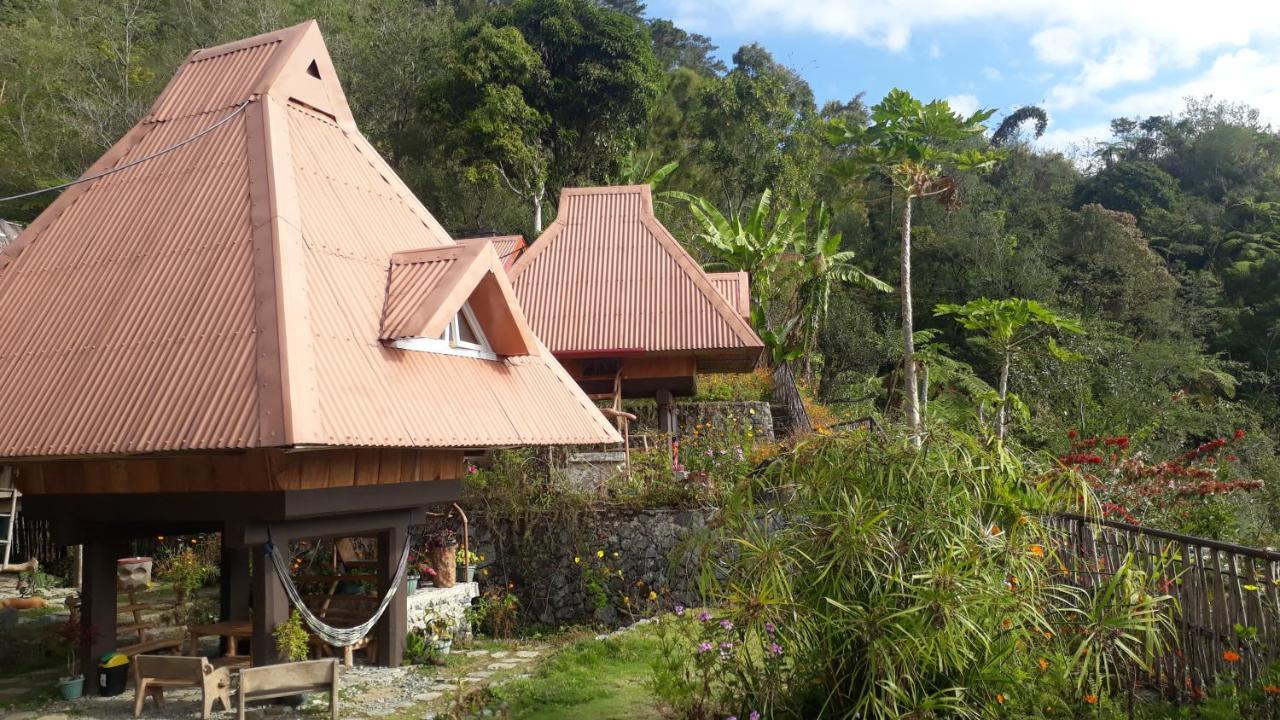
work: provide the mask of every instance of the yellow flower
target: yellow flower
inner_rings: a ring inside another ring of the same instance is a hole
[[[604,550],[598,550],[596,554],[597,558],[602,558],[606,555],[605,554]]]
[[[573,560],[575,564],[580,564],[581,560],[580,556],[575,556]]]
[[[1259,591],[1259,587],[1255,585],[1246,584],[1242,585],[1243,589],[1255,592]]]
[[[482,574],[482,575],[487,576],[489,575],[489,571],[488,568],[485,568],[481,570]]]
[[[1049,666],[1049,662],[1045,658],[1041,658],[1038,662],[1039,665],[1042,670],[1047,670]]]
[[[649,601],[656,601],[658,596],[657,597],[657,592],[651,591],[648,596]]]
[[[615,550],[612,554],[614,558],[616,558],[620,557],[620,553],[616,551]]]
[[[624,604],[630,605],[630,598],[628,597],[624,597]]]

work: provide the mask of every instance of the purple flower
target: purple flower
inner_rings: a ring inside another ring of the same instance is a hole
[[[698,616],[698,620],[702,622],[707,622],[711,619],[709,613],[704,610]]]
[[[713,646],[710,642],[704,642],[699,645],[697,650],[698,654],[702,654],[711,650]]]
[[[737,717],[735,716],[730,716],[725,719],[727,720],[737,720]]]
[[[772,655],[778,656],[782,655],[783,651],[782,646],[775,642],[770,644],[769,651]]]
[[[734,626],[731,620],[727,619],[722,619],[720,622],[721,627],[726,630],[732,630]]]
[[[676,604],[674,607],[674,611],[677,616],[683,616],[685,608],[682,604]]]
[[[714,454],[714,450],[710,448],[706,449],[704,454],[709,457],[713,456]]]
[[[734,645],[734,643],[730,641],[725,641],[720,644],[720,656],[725,659],[728,659],[731,655]]]
[[[759,712],[753,710],[750,714],[748,720],[760,720],[761,716]]]
[[[736,458],[739,460],[744,460],[744,451],[740,446],[735,449]]]
[[[776,631],[776,626],[771,622],[767,622],[765,627],[767,632],[772,636]]]

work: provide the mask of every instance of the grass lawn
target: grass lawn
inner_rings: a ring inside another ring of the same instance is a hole
[[[651,675],[650,664],[660,647],[651,627],[643,626],[613,638],[599,641],[587,636],[571,641],[538,666],[531,677],[502,684],[490,691],[496,704],[506,703],[509,717],[524,720],[613,720],[660,717],[659,703],[648,686]]]

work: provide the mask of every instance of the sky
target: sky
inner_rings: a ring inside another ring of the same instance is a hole
[[[995,122],[1019,105],[1038,104],[1050,114],[1050,126],[1038,145],[1065,150],[1086,149],[1109,136],[1108,123],[1114,117],[1141,117],[1180,111],[1186,98],[1208,96],[1248,104],[1260,110],[1263,120],[1280,126],[1280,0],[966,0],[648,0],[648,16],[669,18],[685,30],[710,36],[727,64],[737,47],[758,41],[780,61],[798,71],[810,84],[819,102],[848,99],[864,91],[869,105],[897,86],[922,99],[947,98],[958,111],[996,108]]]

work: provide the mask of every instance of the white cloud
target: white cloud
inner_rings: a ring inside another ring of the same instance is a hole
[[[949,96],[945,98],[953,111],[966,117],[978,110],[980,106],[977,98],[971,94],[962,94]]]
[[[1081,50],[1081,38],[1077,31],[1068,27],[1056,27],[1044,30],[1033,35],[1030,42],[1038,58],[1047,63],[1057,65],[1073,64],[1080,58]]]
[[[893,51],[905,51],[913,32],[924,29],[972,27],[983,24],[1016,25],[1028,31],[1030,48],[1039,61],[1066,70],[1059,75],[1066,79],[1050,92],[1050,104],[1062,109],[1086,102],[1099,102],[1107,91],[1150,79],[1165,68],[1193,69],[1208,55],[1245,48],[1260,40],[1280,38],[1280,3],[1251,0],[939,0],[923,3],[916,0],[676,0],[680,9],[706,19],[712,26],[727,24],[742,32],[757,32],[781,28],[856,40]]]
[[[1184,106],[1186,98],[1200,98],[1211,94],[1215,99],[1247,104],[1258,109],[1264,121],[1280,125],[1280,49],[1264,52],[1247,48],[1218,55],[1205,71],[1189,80],[1127,95],[1112,102],[1108,107],[1113,113],[1128,116],[1143,116],[1176,112]]]
[[[982,69],[982,73],[985,79],[989,81],[996,82],[1003,80],[1003,73],[997,68],[990,66],[984,66]]]
[[[1087,152],[1091,151],[1097,142],[1104,140],[1111,135],[1109,123],[1092,124],[1074,128],[1056,128],[1051,124],[1049,130],[1034,143],[1038,146],[1060,151],[1069,155]]]

